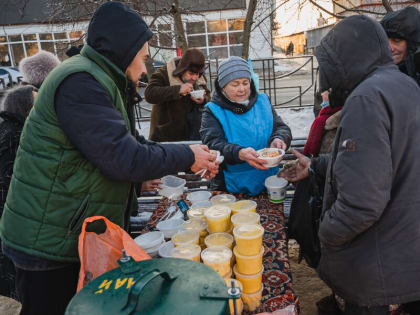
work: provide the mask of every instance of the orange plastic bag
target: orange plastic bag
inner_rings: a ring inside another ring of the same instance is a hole
[[[146,260],[151,258],[122,228],[102,216],[94,216],[85,219],[79,239],[78,246],[79,255],[81,266],[78,283],[77,292],[83,288],[83,286],[97,277],[119,266],[117,260],[121,258],[122,250],[125,249],[127,255],[132,257],[136,261]],[[88,231],[85,230],[89,223]]]

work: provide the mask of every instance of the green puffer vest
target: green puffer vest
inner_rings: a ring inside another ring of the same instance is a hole
[[[127,182],[117,182],[107,178],[71,144],[59,125],[54,106],[54,97],[57,89],[62,81],[71,74],[79,72],[86,72],[93,76],[108,92],[115,106],[121,113],[129,131],[130,125],[128,116],[125,110],[123,96],[127,83],[125,75],[112,63],[89,46],[85,45],[80,55],[72,57],[53,70],[44,82],[40,90],[34,106],[25,124],[16,158],[9,191],[0,224],[0,236],[6,245],[31,255],[57,261],[78,262],[78,239],[83,221],[87,217],[98,215],[104,216],[120,226],[124,225],[124,216],[127,206],[131,184]]]

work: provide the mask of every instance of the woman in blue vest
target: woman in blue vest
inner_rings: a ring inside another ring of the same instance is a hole
[[[292,136],[290,129],[277,114],[266,95],[257,91],[251,76],[251,72],[247,62],[240,57],[231,57],[221,63],[218,72],[218,76],[215,83],[215,91],[211,101],[207,104],[203,114],[200,132],[203,144],[207,144],[210,149],[219,150],[224,157],[223,171],[214,180],[212,189],[226,190],[232,193],[246,193],[252,196],[261,193],[264,188],[264,182],[267,177],[276,173],[278,169],[274,168],[266,169],[263,160],[259,159],[256,150],[268,147],[274,147],[286,150],[290,144]]]

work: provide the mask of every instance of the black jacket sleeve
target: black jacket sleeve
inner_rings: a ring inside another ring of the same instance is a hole
[[[272,107],[273,119],[273,131],[269,139],[268,146],[269,147],[274,139],[278,138],[286,143],[287,147],[289,147],[291,142],[292,136],[290,128],[285,124],[274,108],[275,107]]]
[[[127,129],[123,118],[119,111],[114,106],[108,92],[93,77],[86,73],[76,73],[65,79],[57,90],[55,97],[55,106],[59,124],[71,143],[106,176],[114,180],[137,182],[159,178],[165,175],[187,170],[194,162],[194,154],[188,146],[172,144],[165,145],[153,144],[147,141],[139,142],[130,133]]]
[[[203,112],[201,125],[200,134],[203,144],[207,145],[211,149],[220,151],[224,158],[224,162],[229,164],[233,164],[244,163],[239,158],[239,152],[243,147],[239,145],[228,143],[223,129],[220,123],[210,110],[206,107]]]

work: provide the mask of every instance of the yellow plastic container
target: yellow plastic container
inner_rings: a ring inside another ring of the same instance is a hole
[[[232,255],[232,251],[228,248],[224,246],[214,246],[201,251],[201,258],[203,263],[209,266],[218,272],[221,277],[227,276],[231,270],[230,262]]]
[[[207,220],[208,224],[208,229],[210,233],[223,232],[227,232],[230,228],[230,219],[231,209],[224,205],[215,205],[205,210],[205,216]]]
[[[199,245],[191,244],[187,245],[183,245],[175,247],[172,252],[172,257],[177,258],[187,259],[195,261],[200,262],[200,258],[201,248]]]
[[[242,213],[237,213],[232,215],[231,220],[233,227],[235,227],[239,225],[250,224],[260,224],[260,216],[258,213],[254,212],[240,212]]]
[[[241,298],[243,302],[243,309],[247,311],[252,312],[256,310],[259,307],[261,303],[263,287],[258,291],[259,292],[248,294],[243,292]]]
[[[235,247],[233,251],[234,254],[236,259],[236,263],[237,271],[242,274],[248,275],[252,275],[258,273],[262,268],[262,263],[264,251],[264,247],[262,247],[260,252],[258,255],[252,256],[248,256],[240,255],[237,251],[237,247]]]
[[[196,219],[198,220],[189,220],[185,222],[182,226],[184,230],[194,230],[198,232],[199,234],[199,243],[200,245],[204,245],[204,240],[208,234],[207,228],[208,226],[207,221],[204,219],[200,220]]]
[[[259,254],[261,250],[264,230],[262,226],[253,224],[255,225],[240,225],[234,228],[233,232],[236,243],[237,252],[241,255],[248,256],[254,256]]]
[[[187,245],[192,244],[199,245],[199,234],[197,231],[193,230],[182,230],[178,232],[172,237],[172,241],[174,245],[174,246]]]
[[[204,214],[205,210],[209,209],[205,207],[198,207],[196,208],[192,208],[187,211],[187,215],[190,220],[200,220],[205,219]]]
[[[235,202],[236,201],[236,197],[232,195],[228,194],[218,194],[220,195],[216,195],[211,198],[210,197],[210,201],[213,205],[220,204],[229,205]]]
[[[227,279],[224,279],[226,284],[228,288],[231,288],[232,286],[232,280],[234,283],[235,288],[240,288],[240,289],[242,293],[242,285],[238,280],[230,278],[225,278]],[[235,300],[238,314],[239,315],[242,313],[243,309],[243,303],[241,299],[241,298]],[[230,314],[233,315],[234,315],[233,299],[229,300]]]
[[[243,286],[243,292],[249,294],[257,292],[261,290],[262,286],[262,275],[264,268],[264,266],[258,273],[251,275],[246,275],[242,274],[237,271],[237,265],[233,266],[233,271],[235,275],[235,278],[241,282]]]
[[[233,245],[233,240],[234,242],[233,236],[225,232],[220,232],[218,233],[213,233],[207,236],[204,241],[206,246],[209,248],[209,247],[218,246],[225,246],[229,248],[230,249],[232,249]]]
[[[230,206],[232,210],[232,214],[234,214],[244,212],[256,212],[257,203],[255,201],[251,200],[240,200],[230,205]]]

